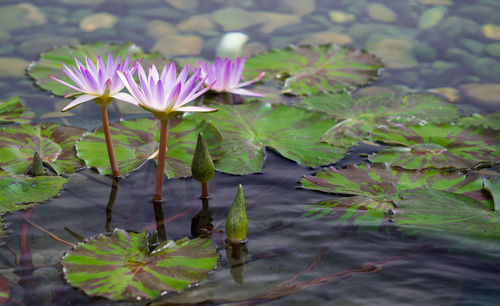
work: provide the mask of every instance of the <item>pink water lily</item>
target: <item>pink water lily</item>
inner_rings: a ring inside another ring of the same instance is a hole
[[[256,78],[250,81],[240,83],[245,62],[245,58],[236,57],[234,62],[227,57],[222,61],[218,56],[215,63],[207,63],[203,64],[200,60],[198,63],[202,70],[201,77],[205,79],[205,84],[210,84],[216,81],[215,85],[211,89],[218,92],[226,92],[241,95],[262,97],[265,95],[246,89],[241,88],[259,81],[265,74],[264,72],[260,73]]]
[[[106,65],[99,55],[96,65],[85,56],[86,67],[75,58],[76,67],[68,67],[62,62],[62,71],[76,84],[73,85],[49,75],[52,79],[76,91],[66,97],[77,95],[81,95],[64,107],[62,111],[66,111],[88,101],[93,100],[99,105],[106,105],[110,103],[115,99],[127,101],[126,94],[120,92],[125,86],[116,73],[116,71],[135,73],[135,60],[129,68],[129,63],[130,57],[126,59],[121,63],[118,55],[114,61],[112,54],[109,54]]]
[[[117,73],[130,93],[127,97],[123,97],[129,102],[137,105],[153,113],[159,120],[167,120],[173,117],[176,112],[213,112],[217,110],[209,107],[193,106],[183,106],[201,96],[213,86],[215,82],[213,82],[205,88],[200,88],[205,80],[200,80],[201,69],[197,69],[189,79],[187,78],[189,71],[189,65],[186,65],[177,78],[176,66],[173,62],[171,65],[166,64],[163,69],[160,75],[155,65],[151,66],[147,75],[141,64],[137,65],[140,85],[136,83],[131,72],[119,72]]]
[[[213,112],[218,110],[209,107],[193,106],[183,106],[207,92],[214,85],[215,81],[211,83],[205,88],[200,89],[207,77],[200,80],[201,68],[197,69],[188,80],[189,64],[177,75],[175,63],[166,64],[160,74],[153,64],[149,69],[148,75],[144,70],[140,62],[137,66],[139,78],[139,84],[136,83],[131,72],[117,72],[130,94],[126,99],[128,102],[133,103],[151,112],[161,122],[160,129],[160,142],[158,158],[158,164],[153,201],[161,201],[165,162],[168,122],[177,112]]]

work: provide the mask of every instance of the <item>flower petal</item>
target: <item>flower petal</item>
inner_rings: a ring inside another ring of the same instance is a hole
[[[82,92],[82,89],[76,87],[66,82],[60,80],[56,78],[51,75],[49,75],[49,77],[58,82],[75,90],[79,92]]]
[[[175,109],[175,111],[184,112],[214,112],[219,110],[217,109],[207,107],[195,106],[186,106]]]
[[[265,74],[265,72],[260,73],[255,79],[254,79],[250,81],[244,82],[237,85],[236,88],[244,87],[248,85],[252,84],[260,80]]]
[[[139,105],[139,101],[132,96],[132,95],[125,93],[117,93],[111,96],[117,100],[118,100],[132,104],[136,105],[137,106]]]
[[[248,96],[260,97],[264,97],[265,96],[261,94],[247,89],[240,88],[237,88],[227,91],[233,94]]]
[[[71,102],[62,109],[63,112],[71,109],[77,106],[90,100],[92,100],[97,97],[96,96],[84,94],[84,95],[81,96],[77,98]]]

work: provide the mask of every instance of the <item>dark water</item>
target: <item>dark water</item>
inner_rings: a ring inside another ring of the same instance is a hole
[[[317,170],[302,167],[268,150],[263,173],[240,177],[218,173],[210,183],[212,197],[208,203],[215,228],[212,238],[219,248],[221,255],[219,266],[202,284],[183,293],[164,297],[158,303],[196,303],[221,304],[235,302],[266,303],[275,305],[498,305],[500,298],[500,243],[477,241],[474,248],[464,249],[459,246],[463,238],[446,235],[408,238],[389,225],[382,232],[369,228],[342,228],[327,222],[312,222],[300,217],[307,209],[307,205],[333,196],[298,188],[300,178]],[[318,32],[331,31],[352,37],[351,45],[372,51],[380,40],[393,39],[410,43],[413,47],[406,53],[416,62],[410,65],[411,59],[396,61],[390,65],[406,64],[412,67],[384,69],[380,80],[371,85],[402,93],[444,87],[456,88],[459,97],[457,101],[464,113],[497,111],[499,103],[485,102],[467,95],[461,86],[465,84],[496,84],[500,82],[500,73],[494,73],[499,59],[484,50],[496,41],[483,37],[481,29],[482,24],[500,24],[497,1],[450,1],[445,16],[433,29],[418,29],[418,17],[435,5],[414,1],[379,1],[396,14],[396,21],[384,22],[369,16],[366,7],[375,1],[317,1],[312,11],[301,17],[301,22],[266,33],[256,24],[242,30],[251,37],[250,43],[260,43],[269,48],[284,47],[291,43],[299,43]],[[69,246],[56,240],[27,222],[25,218],[70,243],[118,228],[134,231],[154,228],[158,214],[149,200],[153,193],[155,164],[147,163],[114,186],[111,178],[101,176],[88,169],[72,175],[60,196],[27,212],[12,213],[5,216],[9,231],[5,244],[0,250],[0,273],[10,281],[12,293],[10,304],[112,304],[106,300],[91,298],[65,283],[58,262]],[[51,48],[38,38],[66,43],[76,40],[83,43],[101,40],[116,42],[133,41],[147,51],[155,47],[156,39],[147,33],[147,23],[153,20],[167,21],[174,25],[194,15],[209,13],[231,6],[253,11],[273,11],[294,15],[288,1],[199,1],[195,9],[176,9],[159,0],[143,1],[115,0],[92,4],[45,0],[28,1],[45,14],[45,24],[7,31],[10,37],[3,38],[0,56],[20,58],[28,62],[38,59],[38,53]],[[72,112],[76,116],[60,119],[57,113],[66,102],[37,89],[28,77],[7,75],[0,79],[0,98],[18,95],[38,114],[38,120],[65,122],[90,129],[100,125],[97,106],[87,103]],[[200,186],[190,178],[167,181],[164,188],[166,201],[161,210],[169,240],[191,236],[192,220],[203,207],[199,199]],[[244,186],[249,226],[247,250],[243,250],[239,259],[234,259],[224,245],[223,223],[239,183]],[[104,11],[120,17],[115,26],[90,32],[79,31],[79,23],[85,16]],[[212,59],[223,29],[218,26],[202,33],[181,33],[201,36],[204,43],[199,55]],[[361,146],[352,149],[349,155],[335,166],[366,161],[359,154],[373,151],[373,147]],[[332,9],[355,15],[355,23],[332,23],[327,14]],[[111,109],[111,121],[119,121],[119,114]],[[2,1],[1,8],[19,1]],[[482,59],[489,59],[490,65],[476,63]],[[360,29],[360,24],[377,30]],[[138,115],[123,113],[126,118]]]

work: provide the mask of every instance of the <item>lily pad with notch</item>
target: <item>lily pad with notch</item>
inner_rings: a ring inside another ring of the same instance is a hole
[[[332,44],[313,46],[309,45],[301,46],[293,46],[283,49],[277,49],[266,53],[258,54],[248,59],[245,66],[244,75],[247,80],[255,77],[261,72],[266,72],[265,78],[280,78],[283,82],[282,93],[297,95],[313,95],[323,92],[336,92],[353,89],[359,86],[367,84],[378,78],[379,71],[382,66],[381,61],[373,55],[355,48],[343,47]]]
[[[84,129],[53,123],[41,123],[39,124],[26,124],[18,126],[7,126],[0,129],[0,168],[15,174],[24,174],[28,169],[32,163],[35,152],[38,152],[45,166],[52,170],[58,175],[63,174],[72,173],[82,167],[82,163],[76,156],[76,151],[74,145],[85,131]]]
[[[74,246],[73,250],[67,252],[62,259],[62,264],[65,277],[70,284],[81,289],[90,296],[99,296],[114,300],[132,300],[153,299],[168,292],[179,292],[207,278],[208,274],[214,269],[219,257],[215,246],[210,240],[201,238],[191,239],[186,238],[176,241],[165,241],[150,252],[147,247],[147,232],[133,233],[116,228],[111,235],[107,236],[101,234],[96,237],[80,243]]]
[[[369,160],[373,162],[384,162],[406,169],[425,169],[429,168],[446,169],[467,169],[490,165],[500,162],[500,134],[496,130],[476,128],[467,128],[450,124],[436,125],[429,124],[417,126],[384,126],[373,131],[374,139],[397,147],[388,147],[379,152],[369,156]]]
[[[100,55],[105,61],[111,52],[114,58],[120,55],[120,63],[130,55],[131,62],[136,59],[144,58],[142,63],[146,67],[155,64],[163,66],[166,63],[164,58],[160,53],[145,54],[140,47],[132,43],[116,44],[105,42],[96,42],[96,43],[60,46],[41,54],[40,60],[31,64],[28,68],[28,74],[35,80],[37,85],[46,90],[51,92],[56,95],[62,96],[72,93],[71,89],[55,81],[48,76],[51,75],[70,84],[74,84],[72,80],[64,74],[61,68],[61,62],[69,67],[76,66],[74,58],[76,58],[83,64],[86,56],[95,63]]]
[[[315,167],[332,163],[343,157],[347,153],[345,149],[319,142],[320,136],[332,125],[332,120],[323,114],[281,105],[273,105],[257,102],[240,105],[218,105],[219,112],[200,115],[194,114],[189,116],[200,121],[204,119],[209,120],[220,129],[223,138],[221,158],[215,162],[216,170],[232,174],[242,175],[261,172],[263,166],[266,147],[273,150],[285,157],[305,166]]]
[[[478,177],[466,176],[458,172],[448,172],[433,170],[422,172],[407,171],[391,169],[387,164],[366,165],[362,164],[358,166],[350,164],[345,169],[337,169],[333,167],[326,168],[312,176],[304,176],[300,181],[304,188],[324,192],[348,196],[320,202],[308,207],[308,211],[304,213],[303,217],[313,220],[328,220],[337,223],[354,226],[372,226],[379,227],[388,221],[387,217],[395,213],[396,209],[394,202],[400,198],[400,193],[405,190],[420,188],[430,188],[464,194],[482,201],[486,201],[486,197],[482,193],[482,179]]]
[[[191,163],[199,132],[203,133],[207,142],[212,159],[220,156],[222,136],[214,125],[205,121],[198,122],[186,118],[182,119],[174,118],[169,121],[165,172],[168,178],[191,176]],[[159,145],[159,120],[143,118],[143,119],[121,121],[110,126],[111,130],[113,145],[119,170],[123,175],[127,175],[132,171],[136,169],[148,158],[154,158]],[[76,145],[78,156],[86,162],[87,166],[95,168],[103,175],[111,174],[103,130],[100,128],[93,132],[86,133]]]
[[[356,98],[348,93],[326,94],[304,98],[294,105],[317,111],[323,112],[337,119],[338,123],[329,129],[322,137],[322,141],[334,145],[342,146],[347,148],[357,144],[360,140],[370,140],[372,131],[381,124],[394,123],[400,123],[408,125],[419,125],[429,123],[448,123],[457,120],[460,116],[460,111],[456,106],[437,96],[424,94],[412,94],[401,96],[386,94]]]
[[[29,123],[35,116],[33,112],[28,111],[28,109],[20,102],[18,97],[15,97],[5,102],[0,101],[0,125],[3,125],[13,123],[21,123],[19,124]]]
[[[59,192],[63,189],[66,179],[59,176],[44,176],[32,177],[16,175],[4,171],[0,171],[0,190],[3,190],[0,194],[0,214],[19,210],[31,207],[38,203],[43,202],[59,194]]]

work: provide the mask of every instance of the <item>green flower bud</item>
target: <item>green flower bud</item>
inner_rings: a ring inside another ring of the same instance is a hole
[[[208,151],[207,145],[202,133],[199,133],[196,148],[194,153],[191,167],[192,175],[195,179],[202,183],[207,183],[214,176],[215,170],[212,160]]]
[[[39,152],[35,152],[33,159],[33,162],[29,171],[29,174],[34,177],[38,176],[42,176],[46,175],[44,167],[41,159],[38,153]]]
[[[243,192],[241,184],[240,183],[238,190],[234,199],[226,220],[226,234],[229,240],[233,243],[241,243],[246,238],[247,232],[247,221],[245,204]]]

